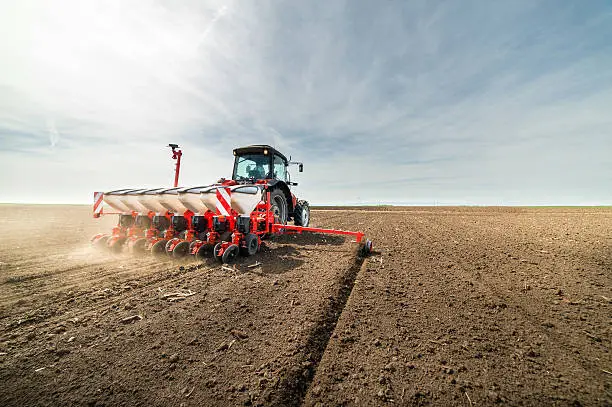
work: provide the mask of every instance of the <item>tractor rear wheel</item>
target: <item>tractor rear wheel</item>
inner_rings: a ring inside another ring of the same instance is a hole
[[[295,208],[294,221],[295,225],[298,226],[308,227],[310,219],[310,209],[308,201],[298,201],[298,202]]]
[[[287,224],[288,212],[287,200],[284,192],[280,189],[273,189],[270,193],[270,199],[271,211],[275,219],[275,223],[283,224]]]

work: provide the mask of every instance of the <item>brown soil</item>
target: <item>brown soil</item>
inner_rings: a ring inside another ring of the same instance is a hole
[[[484,405],[499,403],[511,405],[609,405],[612,401],[611,313],[612,271],[612,210],[592,209],[438,208],[424,212],[377,215],[389,225],[385,234],[375,235],[379,254],[372,256],[357,277],[354,288],[328,345],[306,399],[306,405],[321,404]]]
[[[612,210],[604,208],[581,209],[555,208],[395,208],[388,210],[314,211],[315,225],[366,231],[374,242],[376,253],[364,261],[355,256],[354,246],[340,237],[288,236],[275,239],[256,257],[240,259],[236,271],[225,271],[216,263],[175,262],[96,253],[87,246],[88,237],[112,227],[114,219],[91,220],[88,206],[0,206],[2,233],[0,250],[0,405],[282,405],[315,404],[486,405],[496,403],[515,405],[610,405],[612,401],[611,313],[612,283]],[[258,260],[261,267],[247,268]]]

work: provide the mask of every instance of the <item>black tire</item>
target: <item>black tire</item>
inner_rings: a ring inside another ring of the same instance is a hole
[[[282,224],[287,224],[288,214],[288,210],[287,199],[283,191],[277,188],[278,189],[273,189],[270,193],[270,199],[271,211],[273,214],[275,219],[275,223]]]
[[[236,259],[239,253],[239,248],[236,244],[231,244],[231,245],[227,247],[222,256],[222,262],[225,263],[233,263]]]
[[[131,253],[135,255],[141,255],[145,253],[146,241],[148,240],[145,238],[141,238],[131,243],[130,248]]]
[[[296,226],[301,226],[308,227],[310,220],[310,209],[308,201],[298,201],[298,202],[295,208],[294,218],[294,222]]]
[[[172,256],[177,259],[182,258],[183,258],[189,254],[190,242],[184,241],[180,241],[174,248],[172,252]]]
[[[372,247],[373,245],[371,241],[367,239],[365,239],[359,246],[358,255],[362,257],[366,257],[370,255],[372,251]]]
[[[200,246],[196,253],[195,254],[196,259],[200,261],[204,261],[208,256],[211,251],[211,248],[209,244],[205,244],[201,246]]]
[[[213,249],[213,255],[218,261],[222,262],[222,255],[219,255],[220,250],[221,252],[222,247],[222,243],[220,242],[216,244]]]
[[[257,235],[253,234],[248,234],[245,238],[245,247],[240,247],[240,254],[244,255],[245,256],[251,256],[256,254],[259,250],[259,241]]]
[[[100,238],[96,240],[93,244],[93,247],[98,250],[104,250],[108,249],[108,247],[107,243],[110,237],[111,236],[101,236]]]
[[[120,254],[123,250],[124,244],[127,239],[125,238],[119,238],[115,240],[112,240],[108,246],[111,252],[115,254]]]
[[[169,242],[163,238],[162,240],[160,240],[154,244],[153,245],[151,249],[151,253],[156,256],[160,256],[165,254],[166,252],[166,244]]]

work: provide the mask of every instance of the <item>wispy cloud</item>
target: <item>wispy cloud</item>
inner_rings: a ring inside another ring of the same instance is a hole
[[[231,172],[232,147],[253,143],[271,143],[305,163],[305,174],[299,174],[300,194],[314,202],[391,202],[554,203],[611,202],[612,161],[608,156],[612,148],[612,42],[612,8],[605,2],[582,4],[567,1],[459,2],[446,1],[386,2],[349,1],[311,2],[229,0],[200,2],[142,1],[93,1],[21,2],[0,4],[0,169],[5,174],[0,181],[0,200],[87,200],[92,189],[169,183],[172,168],[163,145],[175,141],[185,146],[184,184],[203,184]]]

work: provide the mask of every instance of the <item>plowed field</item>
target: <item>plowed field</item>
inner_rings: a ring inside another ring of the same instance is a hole
[[[612,405],[612,209],[606,208],[364,208],[316,210],[312,214],[313,225],[365,231],[375,244],[373,255],[365,260],[356,256],[353,244],[344,238],[308,235],[273,238],[257,256],[240,259],[231,272],[213,261],[198,263],[99,253],[89,248],[88,240],[94,233],[111,230],[115,218],[91,219],[89,206],[22,206],[0,205],[0,361],[0,406],[49,405],[197,406],[202,405],[533,405]]]

